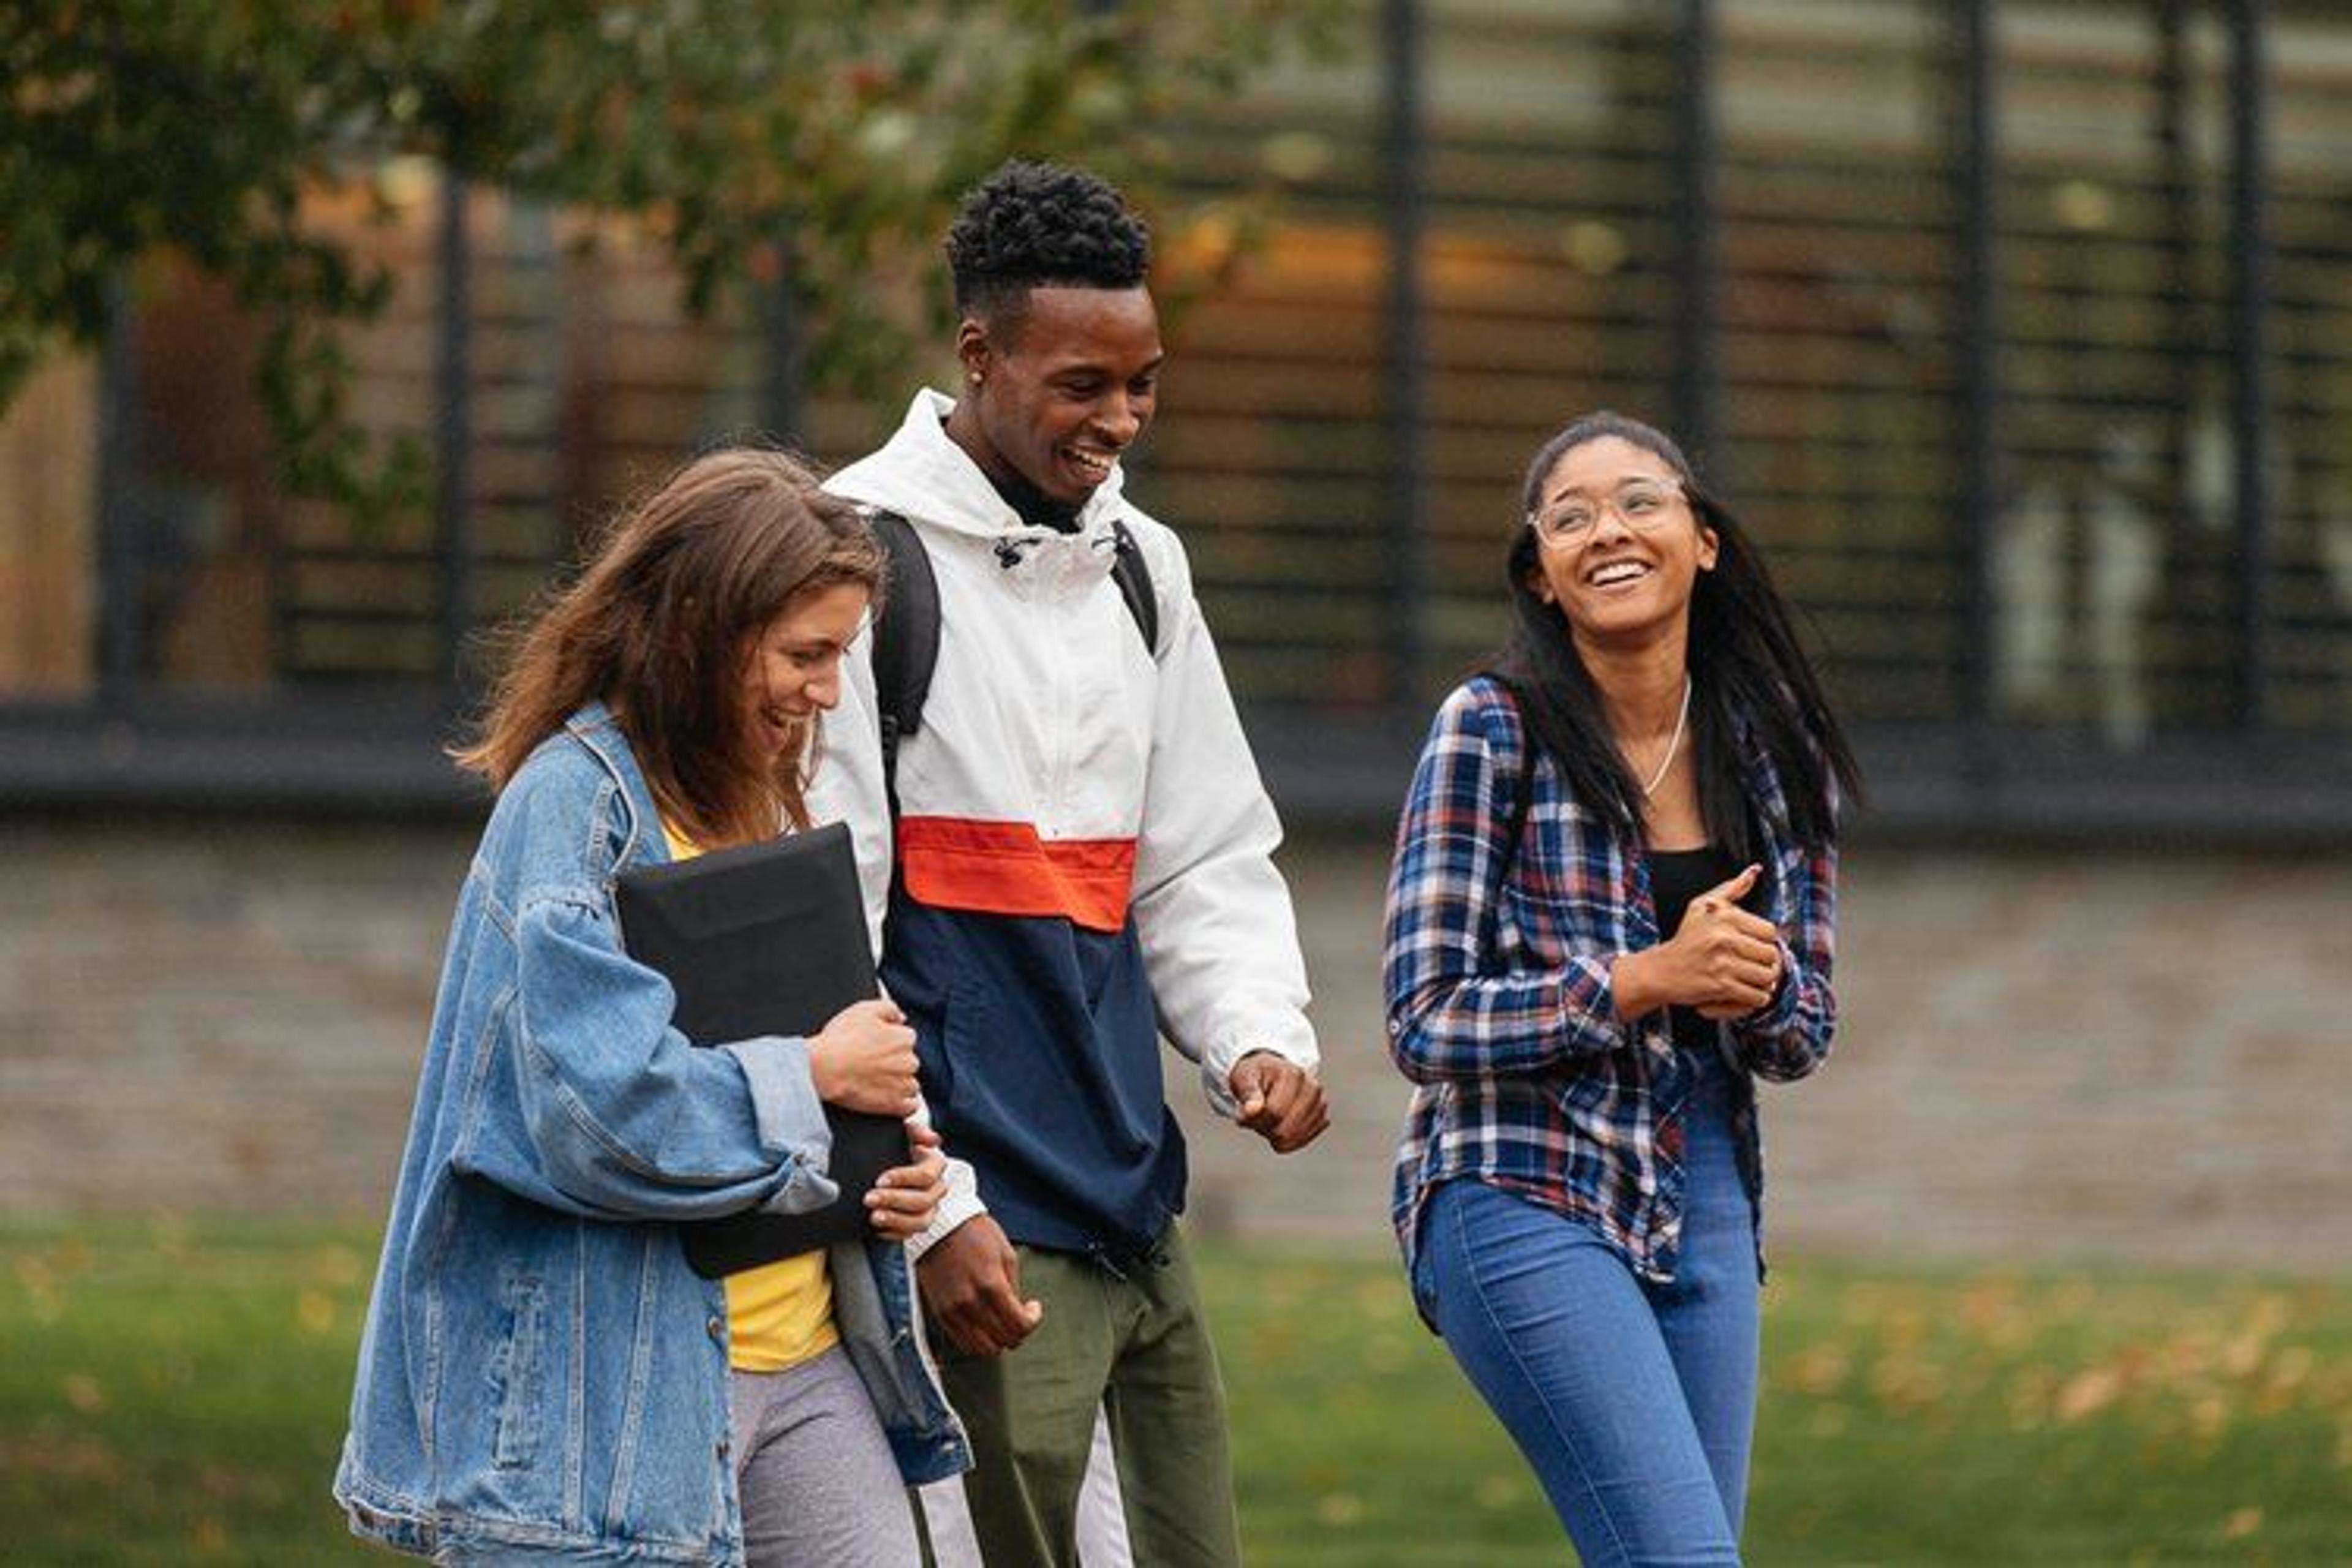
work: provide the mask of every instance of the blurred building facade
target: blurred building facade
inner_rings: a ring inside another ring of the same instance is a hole
[[[1527,455],[1570,414],[1609,405],[1670,427],[1754,531],[1817,629],[1827,670],[1878,785],[1876,819],[1894,827],[2352,837],[2352,15],[2331,4],[2244,0],[1363,0],[1347,58],[1279,68],[1209,121],[1151,128],[1176,149],[1171,202],[1234,207],[1165,258],[1173,353],[1160,422],[1135,465],[1138,495],[1181,531],[1274,786],[1295,816],[1376,820],[1392,809],[1431,703],[1501,632],[1500,566]],[[787,321],[687,321],[656,246],[628,231],[452,185],[408,163],[377,176],[387,224],[322,204],[319,216],[404,278],[389,313],[352,342],[361,421],[426,442],[446,483],[431,513],[373,528],[278,491],[250,375],[256,322],[194,276],[142,279],[102,358],[53,366],[0,427],[0,800],[449,805],[467,798],[436,750],[468,698],[471,636],[523,605],[627,489],[716,436],[766,429],[836,461],[881,437],[901,404],[803,395]],[[1229,268],[1255,187],[1282,187],[1276,224]]]

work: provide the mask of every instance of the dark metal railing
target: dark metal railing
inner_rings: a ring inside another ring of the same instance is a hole
[[[2279,437],[2273,393],[2271,15],[2265,0],[2157,0],[2151,10],[2160,232],[2149,236],[2169,298],[2161,466],[2174,503],[2189,491],[2189,405],[2221,360],[2232,470],[2226,606],[2213,595],[2238,735],[2161,734],[2142,752],[2105,751],[2063,725],[2024,725],[2002,710],[1997,557],[2012,478],[2042,447],[2018,447],[2020,363],[2090,351],[2030,342],[2036,302],[2003,273],[2046,238],[2005,226],[2003,205],[2021,187],[2005,127],[2002,0],[1957,0],[1942,14],[1947,104],[1939,155],[1950,196],[1948,262],[1906,272],[1906,286],[1936,290],[1950,323],[1932,363],[1949,390],[1920,394],[1948,408],[1949,510],[1894,541],[1917,570],[1937,574],[1933,608],[1950,616],[1948,640],[1919,637],[1868,656],[1883,662],[1924,646],[1950,691],[1926,722],[1862,727],[1865,761],[1892,783],[1888,820],[1910,826],[2142,832],[2162,823],[2249,830],[2248,803],[2294,786],[2284,821],[2352,839],[2352,773],[2343,730],[2277,735],[2279,486],[2263,458]],[[143,638],[152,549],[135,484],[142,456],[133,315],[124,307],[101,360],[95,696],[79,709],[0,709],[0,794],[55,798],[162,795],[193,779],[218,799],[272,799],[271,769],[304,799],[472,799],[415,768],[389,768],[369,787],[367,746],[414,750],[421,732],[442,732],[466,699],[461,655],[492,585],[477,533],[476,262],[465,183],[446,179],[434,219],[433,437],[440,482],[431,546],[442,594],[431,629],[442,680],[362,708],[333,748],[334,704],[299,689],[230,710],[157,689]],[[1386,252],[1376,344],[1365,364],[1381,390],[1362,429],[1382,443],[1363,476],[1381,511],[1364,530],[1383,555],[1360,591],[1378,605],[1380,675],[1369,710],[1255,702],[1238,681],[1276,788],[1329,817],[1377,816],[1394,798],[1432,686],[1458,654],[1437,624],[1444,526],[1432,470],[1449,408],[1444,377],[1461,372],[1434,316],[1433,241],[1452,242],[1449,200],[1432,182],[1449,147],[1433,105],[1431,16],[1419,0],[1379,0],[1373,125],[1380,163],[1366,185],[1346,194]],[[1633,151],[1606,149],[1621,165],[1664,174],[1663,301],[1655,317],[1667,414],[1687,447],[1720,467],[1759,432],[1727,423],[1725,287],[1756,226],[1725,228],[1724,0],[1681,0],[1665,16],[1627,22],[1608,69],[1661,73],[1671,125]],[[2208,9],[2226,21],[2226,266],[2200,272],[2194,212],[2189,21]],[[759,405],[779,435],[792,436],[809,406],[788,290],[776,288],[755,325],[766,346]],[[2259,775],[2233,742],[2262,736]],[[1618,192],[1596,209],[1622,223],[1629,200]]]

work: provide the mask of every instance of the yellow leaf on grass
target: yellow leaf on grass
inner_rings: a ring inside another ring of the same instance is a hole
[[[317,1289],[306,1289],[299,1292],[296,1302],[296,1314],[298,1324],[307,1334],[323,1334],[332,1330],[336,1318],[335,1304],[331,1297]]]
[[[2058,1392],[2054,1412],[2062,1421],[2072,1422],[2084,1419],[2114,1404],[2123,1392],[2124,1379],[2119,1370],[2112,1366],[2088,1368],[2067,1381]]]
[[[2028,1336],[2031,1327],[2021,1309],[2018,1281],[2010,1278],[1992,1278],[1977,1281],[1963,1293],[1957,1307],[1958,1319],[1971,1332],[1995,1345],[2015,1344]]]
[[[1838,1393],[1844,1384],[1850,1370],[1850,1360],[1844,1353],[1833,1346],[1822,1345],[1806,1351],[1790,1363],[1783,1374],[1784,1381],[1804,1394],[1818,1396],[1827,1396]]]
[[[362,1282],[365,1261],[358,1252],[351,1247],[338,1245],[321,1248],[313,1256],[313,1271],[321,1282],[331,1287],[350,1287]]]
[[[1519,1477],[1515,1474],[1497,1472],[1482,1477],[1474,1487],[1473,1498],[1477,1506],[1486,1510],[1501,1510],[1514,1506],[1528,1495],[1528,1488]]]
[[[2315,1364],[2315,1355],[2308,1346],[2294,1345],[2282,1350],[2273,1360],[2270,1369],[2270,1386],[2274,1393],[2290,1396],[2300,1392],[2309,1380]]]
[[[2288,1321],[2290,1314],[2287,1302],[2276,1294],[2267,1294],[2258,1299],[2238,1333],[2223,1346],[2221,1360],[2224,1370],[2232,1376],[2246,1377],[2259,1369],[2273,1339]]]
[[[35,1321],[44,1326],[54,1324],[62,1318],[64,1310],[63,1295],[56,1274],[46,1260],[37,1256],[29,1256],[18,1260],[16,1266],[16,1276],[25,1291],[26,1301]]]
[[[1872,1372],[1871,1391],[1883,1404],[1895,1410],[1921,1410],[1935,1405],[1945,1395],[1946,1379],[1940,1368],[1917,1354],[1891,1353],[1881,1358]]]

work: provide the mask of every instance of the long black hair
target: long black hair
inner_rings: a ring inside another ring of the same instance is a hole
[[[1578,417],[1547,440],[1528,466],[1521,510],[1506,562],[1515,625],[1487,669],[1513,690],[1535,744],[1551,755],[1575,795],[1629,834],[1639,833],[1643,796],[1612,735],[1595,684],[1576,649],[1561,608],[1538,595],[1539,540],[1526,521],[1538,507],[1542,485],[1569,450],[1612,436],[1655,455],[1674,470],[1698,522],[1714,532],[1718,546],[1715,566],[1695,579],[1686,658],[1692,684],[1690,721],[1701,811],[1710,839],[1745,860],[1757,847],[1738,759],[1738,723],[1749,724],[1781,782],[1793,837],[1810,849],[1823,847],[1837,837],[1834,784],[1850,800],[1861,798],[1859,770],[1793,626],[1793,617],[1749,537],[1726,508],[1704,492],[1687,458],[1669,437],[1637,420],[1604,409]]]

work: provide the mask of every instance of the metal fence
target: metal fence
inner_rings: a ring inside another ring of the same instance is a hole
[[[1155,129],[1178,149],[1173,202],[1209,205],[1278,184],[1278,222],[1207,294],[1172,311],[1169,394],[1133,488],[1180,530],[1271,779],[1294,815],[1376,819],[1392,808],[1429,705],[1501,630],[1500,565],[1519,467],[1548,430],[1583,407],[1616,405],[1672,428],[1753,529],[1809,617],[1890,828],[2352,836],[2352,18],[2327,5],[2181,0],[1367,0],[1347,58],[1284,65],[1205,121]],[[520,605],[627,480],[717,430],[788,425],[820,457],[850,457],[886,431],[896,408],[800,395],[769,323],[680,321],[657,263],[614,233],[584,262],[568,230],[583,223],[406,171],[407,219],[379,237],[410,282],[361,349],[361,403],[380,427],[429,437],[446,481],[436,517],[389,537],[256,490],[250,439],[219,443],[236,366],[198,351],[234,333],[199,288],[126,315],[104,371],[95,660],[79,686],[0,707],[0,789],[61,797],[457,799],[427,741],[449,721],[472,628]],[[1219,259],[1213,223],[1162,260],[1171,302]]]

